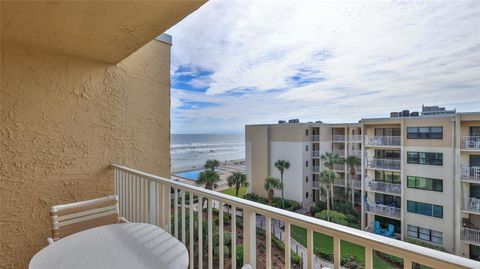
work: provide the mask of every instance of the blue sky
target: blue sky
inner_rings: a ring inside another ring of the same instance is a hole
[[[302,121],[353,122],[366,117],[386,116],[388,112],[405,109],[418,110],[422,104],[447,106],[462,111],[480,111],[480,1],[272,1],[211,1],[167,31],[173,37],[171,73],[171,105],[172,133],[222,133],[243,132],[245,124],[273,123],[281,119],[298,118]]]

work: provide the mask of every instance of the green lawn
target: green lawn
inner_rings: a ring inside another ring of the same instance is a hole
[[[228,188],[230,189],[226,189],[219,192],[229,195],[234,196],[235,196],[236,191],[235,188]],[[243,198],[246,193],[246,187],[241,187],[239,190],[239,197],[242,198]]]
[[[355,255],[360,262],[364,264],[365,260],[365,254],[364,247],[345,241],[341,241],[341,256],[346,257],[349,255]],[[314,233],[314,248],[319,249],[323,249],[328,252],[332,252],[333,246],[333,238],[323,234],[318,233]],[[291,236],[297,241],[304,246],[308,245],[307,244],[306,233],[306,229],[304,228],[292,225],[291,232]],[[373,263],[375,269],[387,269],[392,267],[376,256],[378,255],[373,255]]]

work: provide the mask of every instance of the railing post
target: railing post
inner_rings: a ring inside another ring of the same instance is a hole
[[[285,252],[285,269],[290,269],[291,267],[291,253],[290,234],[290,223],[285,222],[285,232],[284,236]]]
[[[151,181],[150,180],[147,184],[147,196],[148,194],[147,202],[148,222],[148,223],[153,224],[157,224],[155,223],[156,221],[154,220],[158,219],[156,215],[159,211],[155,210],[158,205],[155,204],[156,199],[155,192],[155,182]]]
[[[365,246],[365,269],[371,269],[373,268],[372,249],[370,246]]]
[[[313,230],[309,228],[307,228],[307,253],[306,257],[307,263],[307,269],[314,269],[313,262],[313,256],[314,258],[313,251],[314,246],[313,237]]]
[[[341,263],[341,249],[340,244],[341,240],[339,238],[335,237],[333,239],[333,255],[334,269],[340,269]]]
[[[250,211],[246,209],[243,209],[243,215],[244,227],[243,231],[244,235],[243,241],[244,253],[244,264],[250,264],[252,267],[254,269],[256,268],[256,251],[257,253],[256,244],[256,215],[254,211]]]

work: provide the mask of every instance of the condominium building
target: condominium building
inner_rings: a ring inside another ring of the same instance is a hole
[[[393,225],[396,237],[403,240],[412,239],[441,247],[449,252],[474,259],[480,259],[480,113],[461,113],[437,107],[422,107],[422,113],[404,111],[391,113],[390,117],[362,119],[357,123],[334,124],[318,123],[286,123],[246,126],[246,142],[247,176],[251,183],[249,191],[264,195],[263,180],[267,175],[279,177],[279,172],[273,164],[278,159],[288,160],[291,166],[284,174],[285,198],[297,200],[305,207],[322,198],[319,174],[325,168],[320,157],[328,152],[343,157],[354,155],[360,157],[361,163],[354,174],[343,164],[333,165],[338,177],[334,183],[335,192],[346,192],[346,187],[355,189],[355,200],[361,212],[362,229],[375,232],[375,222],[385,228],[388,224]]]

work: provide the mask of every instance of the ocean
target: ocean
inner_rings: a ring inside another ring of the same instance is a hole
[[[212,159],[216,159],[220,161],[230,160],[245,159],[245,140],[243,134],[171,134],[171,160],[173,169],[204,164],[206,160]]]

